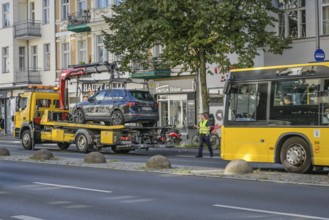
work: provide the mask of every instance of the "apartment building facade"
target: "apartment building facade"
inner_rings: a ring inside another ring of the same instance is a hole
[[[57,61],[56,66],[58,79],[61,70],[67,68],[71,65],[87,64],[106,61],[111,62],[117,61],[119,58],[107,51],[104,45],[104,39],[102,35],[102,31],[108,31],[109,29],[102,16],[112,17],[113,13],[112,8],[115,5],[120,4],[120,0],[56,0],[56,13],[55,17],[56,21],[56,31],[55,35],[56,39],[56,47]],[[107,72],[102,74],[95,74],[89,77],[79,80],[78,85],[75,79],[71,80],[73,86],[69,87],[69,95],[70,103],[74,103],[81,100],[83,95],[89,92],[101,89],[106,88],[108,84],[109,75]],[[78,97],[76,97],[76,87],[78,86]]]
[[[0,86],[0,115],[5,118],[5,132],[10,132],[11,118],[14,114],[15,102],[15,98],[17,94],[23,91],[31,84],[55,84],[55,55],[54,16],[54,1],[50,0],[0,0],[0,8],[1,12],[0,23],[0,51],[1,55],[0,66],[1,75]]]
[[[291,0],[287,2],[283,0],[272,1],[279,8],[285,11],[278,17],[279,21],[274,30],[281,36],[283,37],[291,35],[293,38],[292,48],[285,51],[282,55],[264,54],[264,65],[267,66],[271,65],[288,64],[308,62],[315,61],[314,53],[317,48],[321,48],[325,53],[328,60],[329,54],[329,0]]]

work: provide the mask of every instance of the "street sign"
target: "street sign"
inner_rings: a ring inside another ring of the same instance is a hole
[[[321,49],[320,48],[318,49],[314,52],[314,57],[316,61],[324,61],[325,59],[325,52]]]

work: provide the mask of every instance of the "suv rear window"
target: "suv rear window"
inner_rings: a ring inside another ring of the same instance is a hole
[[[153,97],[151,96],[149,92],[141,91],[130,91],[131,95],[135,98],[139,100],[146,101],[154,101]]]

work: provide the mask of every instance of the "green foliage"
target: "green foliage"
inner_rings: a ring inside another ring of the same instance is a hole
[[[132,62],[147,64],[151,57],[150,48],[156,45],[161,45],[165,47],[160,58],[166,61],[170,68],[179,65],[184,67],[182,71],[190,70],[194,72],[200,72],[201,78],[201,86],[206,89],[202,93],[204,110],[208,110],[206,83],[206,63],[215,63],[222,67],[222,71],[227,71],[231,66],[242,67],[248,67],[253,66],[253,59],[258,55],[257,49],[261,47],[266,52],[281,54],[285,48],[289,47],[291,39],[282,39],[273,32],[269,31],[269,27],[273,27],[277,21],[276,16],[280,11],[272,5],[272,0],[204,0],[200,1],[190,0],[126,0],[114,8],[115,15],[111,18],[104,18],[110,27],[111,33],[103,32],[105,36],[105,46],[113,53],[122,55],[121,64],[124,70],[131,70],[128,65]],[[230,54],[236,54],[238,58],[236,63],[231,63],[229,58]]]

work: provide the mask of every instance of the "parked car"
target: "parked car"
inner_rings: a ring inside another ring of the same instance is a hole
[[[126,123],[142,123],[143,126],[154,126],[159,118],[158,104],[157,103],[148,91],[131,89],[116,88],[114,89],[108,89],[100,91],[88,98],[88,100],[78,103],[73,110],[73,118],[76,123],[85,123],[86,121],[103,122],[107,125],[122,125]]]

